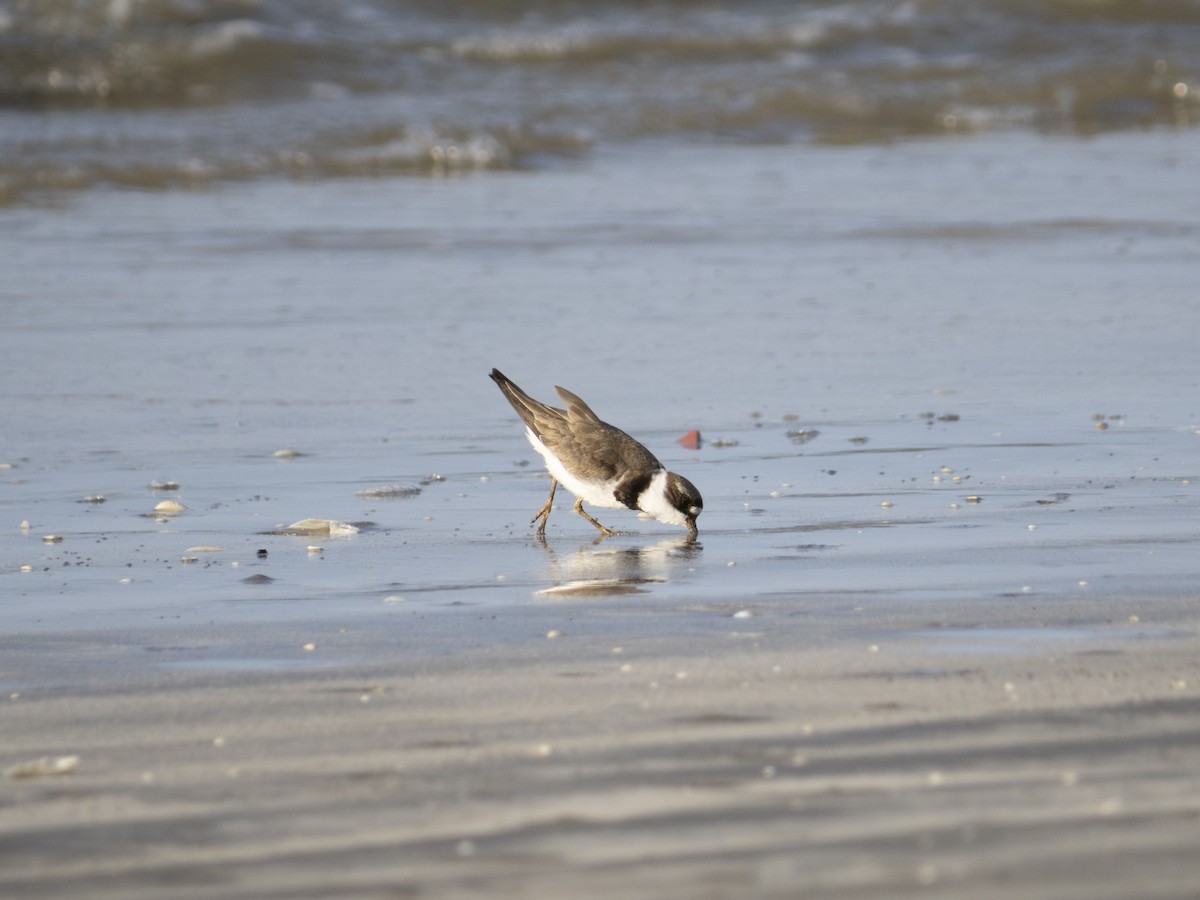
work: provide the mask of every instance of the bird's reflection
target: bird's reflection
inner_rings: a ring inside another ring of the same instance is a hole
[[[547,580],[552,585],[536,592],[535,596],[552,598],[611,596],[645,592],[646,585],[670,582],[688,567],[701,551],[703,545],[686,537],[678,537],[647,545],[631,547],[616,547],[602,540],[580,547],[571,554],[559,554],[544,540],[539,542],[547,554],[548,562]]]

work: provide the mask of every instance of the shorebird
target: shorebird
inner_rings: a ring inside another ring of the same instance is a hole
[[[584,510],[583,502],[605,509],[632,509],[663,523],[688,527],[690,541],[698,535],[696,520],[703,508],[703,499],[693,484],[681,476],[667,470],[647,448],[626,433],[600,419],[580,397],[561,387],[554,387],[567,409],[554,408],[533,399],[495,367],[489,374],[526,425],[526,437],[542,458],[551,476],[551,489],[547,501],[530,522],[541,520],[536,533],[543,536],[559,483],[577,497],[573,509],[606,536],[617,534]]]

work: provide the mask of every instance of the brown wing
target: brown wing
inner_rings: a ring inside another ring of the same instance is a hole
[[[585,402],[575,394],[560,387],[555,389],[567,405],[567,410],[554,408],[533,399],[497,369],[493,369],[490,376],[531,431],[551,450],[561,457],[568,456],[572,461],[572,472],[583,478],[606,481],[617,477],[618,472],[628,469],[641,473],[657,471],[662,465],[644,446],[622,431],[600,420]],[[634,484],[626,493],[634,497],[641,489]],[[621,501],[633,505],[622,496]]]
[[[556,391],[567,406],[567,430],[559,439],[574,450],[573,456],[585,461],[585,465],[576,467],[577,473],[583,477],[608,480],[617,477],[619,472],[629,470],[639,473],[652,473],[663,466],[648,449],[624,432],[600,419],[581,398],[566,389],[556,386]]]

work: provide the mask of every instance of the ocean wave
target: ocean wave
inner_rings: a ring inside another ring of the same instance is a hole
[[[0,6],[0,202],[41,186],[84,186],[106,182],[169,185],[226,178],[424,173],[524,166],[541,155],[578,152],[594,143],[676,135],[762,140],[866,141],[994,128],[1034,128],[1078,133],[1146,126],[1190,127],[1200,120],[1200,0],[849,0],[842,2],[647,3],[568,0],[421,2],[286,0],[16,0]]]

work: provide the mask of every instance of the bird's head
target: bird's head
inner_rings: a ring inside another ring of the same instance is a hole
[[[673,472],[667,472],[665,488],[665,497],[670,506],[681,515],[689,531],[689,537],[694,539],[698,533],[696,521],[703,509],[703,499],[697,488],[685,478]]]

